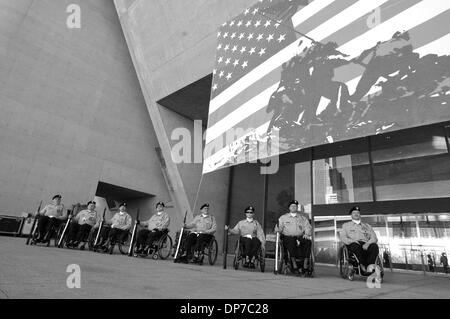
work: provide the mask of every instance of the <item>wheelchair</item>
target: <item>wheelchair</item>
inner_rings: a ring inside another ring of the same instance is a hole
[[[350,281],[354,281],[355,274],[361,277],[367,277],[373,274],[370,272],[365,272],[361,269],[359,260],[354,253],[350,253],[346,245],[342,245],[339,250],[338,259],[339,257],[339,269],[341,277],[345,279],[349,279]],[[378,255],[374,264],[380,268],[380,276],[381,282],[383,282],[384,272],[383,264],[380,255]]]
[[[69,225],[64,235],[64,238],[62,238],[61,243],[58,245],[63,234],[66,223],[64,223],[59,226],[56,232],[55,245],[56,246],[60,248],[67,247],[65,248],[74,249],[79,248],[80,250],[84,250],[86,245],[90,246],[89,245],[89,237],[92,231],[92,227],[89,234],[88,237],[80,241],[81,246],[77,247],[68,246],[69,240],[69,227],[71,227],[71,225]]]
[[[137,253],[137,248],[135,244],[134,248],[133,255],[135,257],[140,257],[144,258],[151,255],[154,260],[161,259],[163,260],[168,258],[170,256],[173,243],[172,239],[169,234],[169,230],[165,229],[162,236],[158,239],[154,240],[152,244],[143,251],[143,253]]]
[[[291,257],[289,252],[283,244],[283,239],[284,235],[280,234],[280,239],[278,243],[278,255],[277,257],[278,263],[277,267],[278,271],[274,271],[275,274],[282,274],[286,275],[290,274],[294,274],[291,263]],[[308,267],[305,273],[301,274],[305,277],[314,278],[314,256],[311,249],[309,260]],[[295,260],[298,262],[298,259]]]
[[[206,254],[208,257],[208,261],[210,265],[214,265],[217,259],[218,249],[218,244],[213,234],[211,239],[205,246],[203,250],[199,259],[198,264],[202,265]],[[181,262],[181,257],[185,252],[186,239],[190,232],[189,230],[184,230],[183,233],[177,257],[173,262],[177,263]],[[177,232],[177,234],[174,246],[174,251],[173,256],[175,257],[176,248],[179,240],[180,232]],[[193,251],[190,252],[193,253]]]
[[[120,253],[123,255],[127,255],[129,250],[131,234],[128,230],[124,240],[121,240],[115,243],[111,243],[109,239],[109,231],[108,234],[108,238],[104,238],[100,235],[98,239],[99,243],[105,240],[105,244],[102,246],[98,245],[94,247],[95,239],[97,235],[98,228],[92,228],[88,237],[88,243],[89,249],[92,249],[92,251],[113,254],[116,244]],[[111,226],[106,224],[102,227],[111,228]]]
[[[52,239],[54,242],[54,246],[57,247],[59,239],[57,236],[58,230],[59,232],[61,228],[61,233],[64,228],[66,221],[61,221],[58,226],[52,225],[45,235],[43,236],[46,240],[42,242],[36,240],[40,237],[39,229],[38,231],[38,226],[36,223],[35,229],[31,236],[31,239],[29,244],[32,245],[42,244],[48,247],[50,246]]]
[[[233,266],[235,270],[239,269],[240,264],[244,265],[245,260],[243,256],[243,245],[241,245],[240,240],[240,235],[236,243],[235,250],[235,256],[233,260]],[[261,272],[265,272],[265,250],[261,245],[258,251],[257,256],[255,260],[256,263],[255,266],[257,268],[259,267]]]

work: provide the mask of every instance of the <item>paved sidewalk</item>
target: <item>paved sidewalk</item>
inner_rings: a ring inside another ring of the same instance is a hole
[[[84,251],[25,245],[25,238],[4,237],[0,238],[0,298],[187,298],[192,299],[203,298],[207,299],[274,298],[402,298],[450,298],[450,276],[424,276],[423,274],[397,273],[386,272],[384,283],[378,288],[369,289],[363,279],[356,279],[352,282],[339,278],[337,267],[316,266],[317,278],[300,278],[273,274],[272,260],[267,260],[268,268],[265,273],[244,269],[236,271],[231,266],[232,257],[228,259],[228,269],[223,269],[219,259],[215,266],[176,264],[171,260],[157,260],[127,257],[119,254],[110,255]],[[81,270],[81,288],[68,289],[66,282],[69,275],[66,268],[71,264],[78,264]]]

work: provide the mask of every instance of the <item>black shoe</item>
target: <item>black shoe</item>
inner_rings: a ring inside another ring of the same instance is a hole
[[[245,261],[247,262],[244,262],[243,267],[245,268],[249,268],[249,262]]]
[[[78,248],[81,250],[84,250],[85,248],[85,244],[84,244]]]
[[[251,269],[255,269],[255,264],[252,262],[249,263],[249,268]]]

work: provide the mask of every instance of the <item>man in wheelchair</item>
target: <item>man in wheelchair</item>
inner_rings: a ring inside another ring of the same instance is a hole
[[[126,241],[132,222],[132,218],[126,211],[127,203],[122,203],[119,207],[119,212],[116,213],[111,220],[104,223],[112,225],[109,227],[104,227],[101,229],[100,236],[102,239],[101,243],[97,245],[102,249],[105,250],[108,248],[106,247],[107,241],[111,246],[115,245],[118,241],[122,242]]]
[[[349,252],[354,254],[358,260],[361,269],[365,274],[368,268],[375,269],[376,260],[379,254],[379,248],[377,244],[378,239],[374,231],[370,225],[361,221],[360,207],[356,206],[350,210],[352,221],[348,222],[344,224],[340,233],[340,239],[342,243],[346,245]]]
[[[81,211],[73,218],[68,230],[68,234],[67,247],[72,248],[78,248],[81,241],[84,244],[79,248],[82,250],[84,249],[89,233],[94,226],[99,223],[97,212],[95,211],[96,203],[93,201],[89,201],[87,204],[87,209]]]
[[[161,238],[164,233],[168,230],[170,219],[169,215],[164,211],[165,204],[162,202],[158,202],[156,205],[156,213],[152,215],[148,221],[142,222],[137,223],[145,227],[147,227],[140,230],[137,235],[136,250],[136,254],[147,254],[153,242]]]
[[[185,243],[185,248],[180,260],[184,263],[192,262],[193,263],[202,263],[203,256],[203,252],[206,244],[212,240],[217,227],[216,221],[214,216],[210,215],[209,210],[209,204],[206,203],[201,206],[200,210],[201,214],[194,217],[194,219],[189,223],[183,226],[190,231]]]
[[[312,228],[307,217],[305,215],[298,212],[298,206],[299,204],[297,200],[292,200],[289,204],[289,212],[281,216],[275,230],[277,232],[281,233],[280,237],[284,248],[290,256],[290,260],[289,261],[286,253],[286,261],[290,264],[292,273],[297,274],[301,273],[304,276],[308,275],[310,267],[310,262],[312,239]]]
[[[67,211],[65,215],[64,213],[65,209],[63,204],[61,203],[62,195],[55,195],[52,199],[52,203],[45,206],[38,214],[42,216],[39,217],[37,228],[39,235],[35,242],[48,242],[54,230],[60,225],[63,220],[67,219]]]
[[[229,230],[229,232],[236,235],[240,235],[240,242],[242,246],[243,256],[242,256],[245,260],[243,267],[255,269],[255,260],[257,257],[258,252],[260,248],[265,246],[265,236],[263,230],[261,226],[254,218],[254,212],[255,210],[253,206],[249,206],[245,209],[246,219],[239,221],[234,228],[230,229],[226,225],[225,230]]]

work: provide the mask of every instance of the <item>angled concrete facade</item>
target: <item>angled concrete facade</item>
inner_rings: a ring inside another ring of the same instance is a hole
[[[145,205],[150,206],[159,200],[168,202],[172,200],[155,147],[159,146],[146,106],[115,7],[113,2],[108,0],[81,0],[76,2],[81,8],[81,29],[69,29],[65,23],[69,14],[65,10],[73,1],[0,0],[0,214],[16,215],[35,210],[40,200],[47,201],[54,193],[61,193],[66,206],[79,202],[83,203],[93,198],[99,181],[153,195]]]
[[[217,29],[221,21],[226,21],[254,3],[254,0],[242,0],[222,1],[218,0],[172,1],[151,1],[140,0],[130,1],[114,0],[115,4],[140,82],[150,116],[165,159],[171,158],[171,149],[176,141],[171,140],[171,133],[176,128],[183,127],[193,132],[193,120],[184,117],[158,104],[157,101],[187,86],[211,73],[214,65]],[[225,221],[228,196],[229,168],[201,176],[202,163],[184,163],[176,164],[167,160],[171,182],[174,187],[174,197],[181,213],[188,209],[188,219],[197,213],[200,203],[210,202],[212,213],[216,216],[219,227],[216,237],[221,245],[223,232],[221,228]]]

